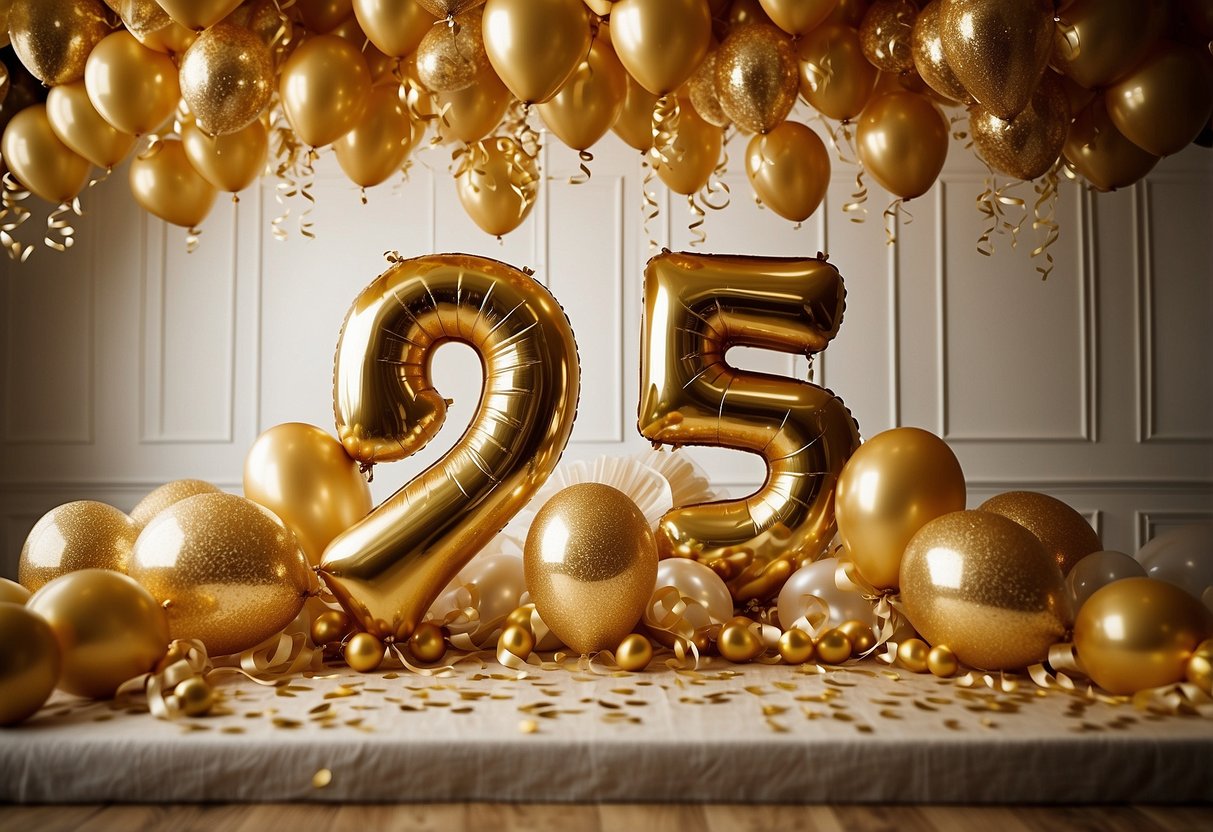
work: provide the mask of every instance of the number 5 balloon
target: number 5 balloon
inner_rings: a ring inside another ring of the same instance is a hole
[[[692,557],[707,564],[724,577],[737,601],[774,595],[802,559],[820,555],[835,533],[834,487],[845,462],[859,444],[857,426],[843,403],[830,391],[802,381],[732,368],[724,360],[729,347],[742,345],[810,355],[824,350],[840,327],[846,293],[838,271],[824,260],[701,255],[667,252],[652,259],[646,269],[639,432],[656,443],[734,448],[762,455],[769,469],[764,487],[745,499],[674,508],[661,519],[657,535],[660,556]]]
[[[466,433],[446,455],[327,546],[319,571],[347,611],[367,630],[383,638],[406,638],[442,589],[527,501],[554,469],[570,435],[578,400],[579,366],[574,337],[562,308],[546,289],[528,275],[503,263],[480,257],[448,254],[399,261],[360,294],[344,321],[335,359],[334,402],[338,435],[349,454],[366,465],[403,459],[423,447],[440,430],[448,405],[430,380],[433,351],[448,340],[466,343],[479,353],[486,378],[478,409]]]

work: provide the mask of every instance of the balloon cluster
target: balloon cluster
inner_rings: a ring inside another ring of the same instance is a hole
[[[727,129],[752,135],[743,158],[756,198],[780,216],[799,223],[819,208],[829,180],[830,154],[819,132],[790,118],[799,98],[828,121],[820,122],[841,159],[850,157],[900,201],[930,190],[947,157],[951,124],[942,107],[966,106],[973,148],[992,170],[1013,180],[1038,180],[1035,225],[1056,236],[1050,206],[1063,168],[1102,191],[1126,186],[1207,131],[1213,104],[1210,16],[1193,0],[1003,0],[384,0],[104,0],[14,0],[6,22],[17,59],[6,68],[14,80],[3,110],[3,157],[13,177],[6,191],[7,225],[18,226],[30,213],[19,204],[25,189],[60,206],[48,221],[69,246],[71,230],[61,218],[88,183],[91,166],[109,170],[133,152],[129,185],[140,206],[171,223],[195,229],[208,214],[219,191],[237,193],[268,172],[284,181],[283,192],[308,198],[318,150],[330,147],[349,180],[366,189],[408,168],[410,154],[425,142],[453,145],[455,186],[466,211],[488,234],[503,235],[525,221],[537,197],[540,134],[530,123],[532,108],[549,132],[580,154],[586,175],[593,145],[610,129],[637,149],[670,190],[687,196],[699,217],[720,188]],[[990,217],[1023,200],[989,187],[979,203]],[[15,81],[27,71],[51,90],[44,104]],[[852,210],[867,197],[860,178]]]

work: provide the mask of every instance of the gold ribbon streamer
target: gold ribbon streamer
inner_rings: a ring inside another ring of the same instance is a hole
[[[703,227],[706,215],[704,210],[697,203],[695,194],[691,194],[687,196],[688,207],[692,217],[687,229],[691,235],[690,246],[694,248],[706,243],[707,235]]]
[[[569,177],[568,184],[573,185],[577,185],[584,184],[590,181],[592,174],[588,166],[594,159],[593,155],[588,149],[578,150],[580,174]]]
[[[977,209],[985,219],[985,226],[977,242],[977,251],[984,256],[991,256],[994,250],[993,236],[997,234],[1010,233],[1012,249],[1017,248],[1018,236],[1026,219],[1026,203],[1024,199],[1009,193],[1019,182],[999,183],[998,177],[988,163],[982,160],[988,172],[982,192],[977,197]],[[1020,209],[1022,213],[1014,223],[1008,219],[1005,207]]]
[[[273,156],[275,161],[274,174],[278,181],[275,186],[275,200],[282,210],[271,222],[271,230],[276,241],[284,242],[290,237],[284,226],[292,211],[285,201],[298,195],[297,172],[301,150],[301,145],[287,122],[284,112],[279,106],[273,110],[271,117],[271,139]]]
[[[157,719],[174,720],[183,715],[180,705],[173,691],[180,682],[196,677],[204,677],[212,665],[203,643],[197,640],[177,640],[170,643],[166,656],[178,656],[152,672],[141,674],[128,680],[118,687],[114,697],[118,699],[138,693],[144,693],[150,711]]]
[[[1041,276],[1042,281],[1048,278],[1054,267],[1053,256],[1049,250],[1059,237],[1059,225],[1055,218],[1056,207],[1059,196],[1058,184],[1060,170],[1066,170],[1060,158],[1047,172],[1034,183],[1036,198],[1033,208],[1033,220],[1032,227],[1034,231],[1044,229],[1043,241],[1031,251],[1031,258],[1037,258],[1043,255],[1045,260],[1044,265],[1037,265],[1036,270]]]
[[[0,194],[0,241],[11,260],[24,263],[33,252],[33,247],[18,240],[13,233],[29,219],[30,211],[20,203],[30,198],[30,192],[22,187],[12,175],[6,171],[3,176],[3,190]]]
[[[732,128],[728,127],[725,131],[721,149],[721,156],[707,183],[697,196],[701,206],[709,210],[718,211],[728,207],[731,202],[731,190],[724,177],[727,173],[729,161],[728,144]]]
[[[668,94],[656,100],[652,116],[651,131],[653,146],[649,152],[653,159],[654,166],[662,164],[669,165],[678,162],[686,152],[677,142],[681,110],[678,98],[675,94]]]
[[[868,190],[864,180],[864,168],[861,162],[857,163],[854,188],[849,201],[843,204],[842,213],[852,215],[848,218],[854,223],[864,223],[867,218],[867,209],[866,204],[868,197]]]
[[[528,157],[537,159],[541,146],[541,136],[530,124],[529,118],[530,112],[530,105],[514,99],[508,107],[504,128],[507,134],[513,138],[518,146]]]
[[[660,211],[659,205],[652,187],[655,176],[655,170],[648,157],[647,153],[642,153],[642,159],[641,163],[644,174],[642,185],[642,208],[644,233],[648,240],[649,249],[650,253],[656,251],[659,246],[653,235],[650,223],[659,217]]]
[[[48,216],[46,222],[46,230],[43,243],[49,248],[60,253],[67,251],[74,245],[75,227],[71,224],[70,215],[83,216],[78,196],[70,201],[61,202]]]
[[[904,199],[899,197],[890,202],[882,214],[883,226],[886,236],[886,245],[891,246],[895,245],[897,241],[898,224],[904,209]]]

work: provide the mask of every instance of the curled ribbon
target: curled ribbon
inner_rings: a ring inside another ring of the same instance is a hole
[[[644,172],[642,184],[642,201],[643,229],[648,242],[650,252],[656,251],[659,246],[653,235],[650,223],[659,217],[660,209],[652,186],[655,176],[655,170],[649,159],[648,154],[642,153],[641,165]]]
[[[691,235],[690,246],[697,247],[706,243],[707,237],[703,227],[706,215],[704,209],[697,203],[695,194],[689,194],[687,198],[689,210],[692,218],[687,228]]]
[[[212,665],[204,645],[199,640],[176,640],[170,644],[166,655],[175,657],[152,672],[141,674],[126,681],[115,692],[115,699],[141,692],[145,695],[149,710],[157,719],[174,720],[183,715],[174,690],[181,682],[194,677],[204,677]]]
[[[46,222],[46,232],[44,236],[44,244],[53,250],[59,252],[65,252],[73,246],[74,242],[75,229],[70,220],[70,215],[83,216],[78,197],[70,201],[61,202],[48,216]]]
[[[32,253],[33,247],[19,241],[12,233],[28,220],[31,212],[20,203],[29,198],[30,192],[20,185],[10,172],[5,172],[3,176],[3,189],[0,193],[0,242],[4,247],[10,259],[24,263]]]
[[[1056,207],[1058,199],[1059,171],[1067,170],[1060,159],[1033,185],[1036,196],[1033,208],[1033,230],[1045,229],[1042,242],[1031,251],[1032,259],[1043,255],[1046,263],[1035,268],[1043,280],[1047,280],[1054,266],[1053,257],[1049,249],[1059,238],[1059,226],[1055,218]]]
[[[569,177],[568,184],[573,185],[580,185],[590,181],[592,174],[588,164],[594,161],[594,156],[589,150],[583,149],[578,151],[580,174]]]

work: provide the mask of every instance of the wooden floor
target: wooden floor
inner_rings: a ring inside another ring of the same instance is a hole
[[[954,830],[958,832],[1061,832],[1065,830],[1098,830],[1102,832],[1163,832],[1213,829],[1213,807],[1095,807],[818,806],[652,805],[516,805],[512,804],[364,805],[288,804],[283,805],[113,806],[0,806],[0,829],[22,832],[49,830],[104,832],[187,830],[202,832],[255,832],[272,829],[372,832],[492,832],[568,830],[579,832],[647,832],[651,829],[720,832],[918,832],[922,830]]]

